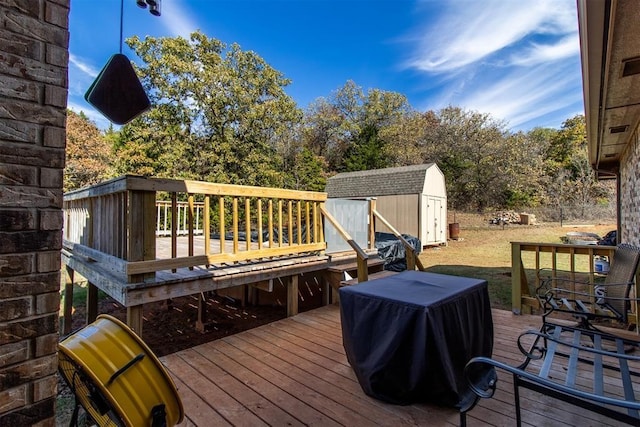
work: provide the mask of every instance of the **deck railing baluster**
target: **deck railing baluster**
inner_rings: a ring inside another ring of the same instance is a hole
[[[263,246],[263,220],[262,203],[262,199],[258,197],[257,202],[257,219],[258,245],[258,249],[261,249]]]
[[[246,246],[246,251],[251,251],[251,217],[250,212],[251,206],[250,199],[248,196],[245,200],[245,233],[246,235],[245,239],[246,243],[245,248]]]

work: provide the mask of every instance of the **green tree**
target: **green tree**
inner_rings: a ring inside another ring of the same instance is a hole
[[[112,177],[114,173],[111,163],[111,142],[105,138],[95,124],[83,112],[77,113],[67,109],[66,152],[66,159],[63,182],[63,190],[68,191],[95,184]]]
[[[434,111],[428,111],[424,113],[415,111],[409,111],[399,117],[392,123],[379,131],[379,137],[385,141],[386,156],[391,166],[403,166],[433,162],[435,158],[435,147],[438,142],[437,137],[433,136],[437,129],[439,121],[438,117]]]
[[[586,123],[583,115],[577,115],[565,121],[560,129],[550,134],[549,140],[545,153],[545,169],[550,184],[548,190],[553,205],[560,209],[564,208],[564,212],[573,211],[575,215],[583,217],[587,214],[587,210],[601,200],[611,199],[613,195],[613,189],[597,179],[594,171],[589,163],[586,134]]]
[[[344,162],[346,171],[356,171],[377,169],[388,167],[391,163],[386,155],[385,143],[378,135],[378,130],[376,126],[372,124],[367,124],[359,133],[355,139],[346,150]]]
[[[508,179],[505,175],[508,171],[509,160],[505,154],[510,143],[504,123],[495,120],[487,114],[466,111],[457,107],[447,107],[437,112],[439,124],[431,136],[434,140],[433,160],[438,164],[445,176],[450,206],[461,209],[475,209],[479,211],[496,204],[504,192],[504,180]]]
[[[305,129],[303,134],[305,146],[315,154],[325,157],[330,172],[337,172],[347,170],[358,170],[363,167],[369,169],[374,165],[393,164],[388,160],[383,160],[387,153],[387,140],[380,138],[379,134],[402,119],[411,109],[405,96],[401,94],[372,88],[366,93],[352,81],[347,81],[344,86],[335,91],[329,98],[318,98],[305,113]],[[360,161],[355,157],[363,154],[367,156],[366,160]]]
[[[143,41],[136,37],[127,40],[128,44],[144,62],[137,70],[152,102],[152,110],[129,124],[120,142],[120,154],[130,150],[143,156],[149,155],[149,162],[137,162],[154,174],[227,183],[273,186],[281,185],[284,181],[281,159],[276,152],[277,140],[288,129],[300,122],[302,114],[283,89],[291,82],[254,52],[241,50],[236,43],[228,47],[219,40],[209,38],[199,31],[191,34],[190,39],[146,37]]]
[[[325,191],[326,183],[326,178],[324,158],[314,155],[308,148],[303,148],[296,156],[294,165],[291,170],[290,177],[292,183],[288,186],[293,189],[311,191],[317,191],[321,192]]]
[[[545,154],[549,166],[558,168],[570,166],[573,157],[576,151],[586,147],[587,142],[586,137],[586,123],[583,115],[577,115],[572,118],[566,120],[559,131],[552,136]]]

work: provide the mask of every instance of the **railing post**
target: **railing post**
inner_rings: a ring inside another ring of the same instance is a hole
[[[62,335],[65,336],[72,332],[72,322],[73,300],[74,271],[74,270],[67,266],[66,265],[65,272],[65,284],[64,297],[63,316]]]
[[[368,281],[368,257],[363,257],[361,253],[357,252],[357,269],[358,283],[362,283]]]
[[[373,249],[375,246],[375,218],[374,213],[376,210],[376,199],[372,197],[369,201],[369,240],[368,238],[369,244],[369,249]]]
[[[128,230],[129,234],[128,242],[127,261],[139,261],[154,260],[156,257],[156,249],[155,226],[156,222],[155,195],[155,191],[146,191],[130,190],[129,205]],[[127,307],[127,324],[140,336],[142,336],[142,305]],[[155,272],[132,275],[127,278],[129,283],[141,282],[149,280],[155,280]]]
[[[522,279],[521,275],[522,271],[522,265],[520,244],[516,242],[512,242],[511,245],[512,258],[511,262],[512,270],[511,272],[512,276],[512,312],[518,315],[522,314],[522,306],[521,283]]]

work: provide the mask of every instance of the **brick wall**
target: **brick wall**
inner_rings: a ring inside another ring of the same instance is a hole
[[[69,0],[0,0],[0,426],[55,426],[55,411],[60,273],[60,260],[62,217],[62,176],[64,164],[68,53],[68,28]]]
[[[619,241],[636,245],[640,245],[640,135],[640,128],[637,128],[632,137],[632,142],[623,153],[620,170],[620,219],[621,237]]]

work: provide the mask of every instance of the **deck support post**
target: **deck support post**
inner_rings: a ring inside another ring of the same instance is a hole
[[[205,326],[207,319],[207,310],[205,293],[201,292],[198,297],[198,310],[196,324],[196,330],[201,333],[205,333]]]
[[[332,301],[332,296],[331,287],[328,280],[323,273],[322,278],[322,285],[323,301],[323,305],[328,305],[333,302]]]
[[[140,337],[142,337],[143,313],[143,304],[132,306],[127,307],[127,325]]]
[[[71,333],[72,325],[73,297],[74,270],[67,266],[66,265],[65,272],[65,284],[64,297],[63,316],[62,335],[65,336]]]
[[[92,323],[96,320],[98,313],[98,288],[94,285],[88,281],[87,286],[86,314],[86,323],[88,324]]]
[[[156,225],[156,214],[155,203],[156,195],[155,191],[140,191],[137,190],[128,192],[130,200],[129,204],[130,208],[128,213],[127,226],[130,234],[128,240],[127,261],[142,261],[155,259],[156,255],[156,237],[155,233]],[[143,315],[143,305],[127,306],[127,325],[140,337],[142,337]],[[142,282],[155,280],[155,272],[131,275],[127,278],[130,283]]]
[[[511,242],[512,257],[511,261],[512,269],[512,312],[518,315],[522,314],[522,293],[521,291],[522,285],[521,283],[523,279],[526,280],[526,275],[523,275],[523,267],[521,257],[521,251],[520,244],[516,242]]]
[[[287,317],[293,316],[298,314],[298,275],[288,277],[287,298]]]
[[[253,285],[248,286],[248,296],[247,301],[248,305],[255,306],[259,305],[259,294],[258,290],[260,290],[254,285],[256,284],[251,284]]]

